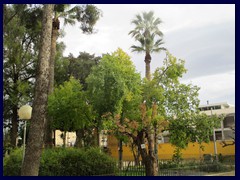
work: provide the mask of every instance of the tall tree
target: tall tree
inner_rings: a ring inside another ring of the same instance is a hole
[[[95,57],[95,56],[93,53],[92,55],[86,52],[80,52],[78,57],[77,58],[71,57],[69,59],[68,73],[69,75],[74,77],[79,80],[83,87],[83,90],[86,91],[87,89],[86,79],[91,72],[92,67],[93,67],[99,63],[100,59],[100,57]]]
[[[158,26],[160,25],[162,21],[161,22],[160,18],[156,18],[154,17],[154,13],[155,12],[152,11],[148,12],[143,12],[141,17],[140,13],[139,15],[138,13],[133,21],[132,19],[132,23],[133,25],[134,23],[135,27],[132,31],[129,32],[135,39],[137,41],[141,44],[137,46],[135,45],[131,46],[133,52],[137,52],[142,53],[140,52],[145,52],[145,63],[146,67],[145,72],[145,76],[149,81],[151,78],[150,64],[151,62],[151,53],[155,52],[159,52],[163,50],[167,50],[163,47],[160,47],[163,43],[162,37],[163,35]]]
[[[51,49],[50,70],[49,94],[53,93],[54,87],[54,68],[55,64],[56,48],[57,40],[59,33],[60,25],[60,21],[61,17],[64,21],[64,25],[68,24],[73,25],[77,22],[81,22],[80,28],[84,34],[85,33],[89,34],[93,33],[94,27],[101,14],[99,9],[96,6],[92,5],[76,5],[72,7],[70,4],[55,4],[54,9],[54,15],[52,25]],[[50,126],[50,120],[49,118],[47,119],[46,128],[45,145],[50,146],[52,145],[52,132]]]
[[[52,25],[52,21],[53,5],[49,4],[48,5],[44,5],[43,9],[42,28],[42,33],[41,44],[39,54],[38,66],[36,80],[34,99],[33,106],[31,122],[28,141],[26,148],[26,152],[24,158],[21,171],[21,176],[37,176],[39,171],[40,159],[43,147],[43,142],[44,128],[47,111],[48,90],[49,80],[49,62],[51,51],[51,43]]]
[[[129,113],[126,113],[122,122],[119,115],[112,118],[110,116],[109,121],[112,122],[115,118],[115,123],[107,123],[112,129],[131,139],[134,144],[138,147],[145,167],[147,176],[158,176],[157,154],[155,148],[157,142],[153,135],[160,136],[163,130],[169,130],[172,144],[180,148],[185,148],[189,142],[209,142],[209,136],[212,132],[213,127],[217,125],[217,119],[212,117],[203,116],[198,114],[198,103],[199,105],[198,94],[199,88],[190,84],[186,85],[179,82],[179,79],[186,71],[183,60],[178,60],[170,54],[168,54],[167,59],[165,59],[163,67],[157,69],[154,74],[153,79],[149,81],[145,79],[142,84],[141,103],[137,103],[131,102],[132,106],[128,106]],[[135,102],[139,102],[139,100],[135,100]]]
[[[4,30],[3,34],[4,40],[3,68],[4,98],[4,119],[6,126],[11,127],[11,143],[14,148],[16,145],[16,140],[18,132],[18,120],[17,111],[20,105],[24,104],[27,102],[32,101],[33,93],[33,87],[35,78],[36,62],[39,50],[39,43],[41,28],[41,10],[39,6],[29,7],[31,6],[24,4],[19,5],[4,5]]]
[[[140,74],[136,73],[135,67],[134,67],[132,62],[127,54],[120,49],[111,54],[105,54],[98,65],[92,68],[92,72],[88,77],[86,81],[88,85],[87,88],[89,102],[93,105],[93,109],[97,112],[96,123],[96,127],[94,128],[98,131],[96,138],[97,139],[96,143],[99,144],[99,133],[103,126],[103,120],[102,116],[110,112],[112,115],[121,113],[123,106],[123,102],[131,99],[133,95],[133,89],[137,88],[136,82],[140,83],[141,79],[140,78]]]
[[[86,77],[90,74],[92,67],[98,64],[100,59],[100,57],[95,57],[95,55],[94,54],[90,54],[86,52],[80,52],[78,57],[74,57],[71,53],[68,57],[65,57],[61,56],[61,51],[57,51],[59,52],[58,54],[59,58],[56,58],[56,62],[55,71],[56,71],[55,76],[55,82],[58,86],[63,84],[65,81],[69,81],[71,76],[78,80],[81,84],[84,92],[87,88]],[[93,144],[92,132],[93,131],[88,128],[84,127],[76,130],[76,135],[77,137],[75,146],[77,147],[81,147],[82,143],[83,142],[84,142],[83,146],[89,146]],[[60,47],[58,44],[58,49],[62,49]]]
[[[54,90],[54,92],[49,96],[48,107],[48,112],[51,117],[53,117],[53,120],[52,125],[53,129],[58,129],[64,132],[64,147],[65,145],[65,138],[66,131],[75,131],[86,128],[88,128],[93,125],[92,124],[94,114],[91,107],[87,102],[87,100],[83,90],[82,91],[82,86],[79,81],[72,77],[71,77],[69,81],[65,81],[64,83]],[[82,145],[77,145],[80,146]]]

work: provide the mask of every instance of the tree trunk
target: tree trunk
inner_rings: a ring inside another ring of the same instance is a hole
[[[83,147],[82,142],[82,141],[84,137],[84,129],[79,129],[81,130],[77,130],[76,133],[76,141],[74,146],[78,148],[82,148]]]
[[[146,148],[142,148],[141,145],[141,144],[145,144],[144,141],[144,136],[143,132],[139,132],[138,134],[138,138],[137,145],[138,143],[138,148],[140,151],[140,152],[142,159],[144,166],[145,164],[146,176],[157,176],[158,174],[158,166],[156,156],[154,154],[154,147],[153,143],[154,141],[154,137],[152,133],[150,136],[147,136],[148,142],[148,153]]]
[[[12,107],[13,114],[12,117],[12,121],[11,138],[11,143],[12,147],[16,148],[17,143],[16,140],[17,142],[18,130],[18,105],[17,107],[18,102],[15,100],[13,101],[14,103]],[[15,98],[18,98],[19,91],[18,90],[18,82],[19,76],[18,78],[18,73],[16,73],[16,66],[13,65],[13,75],[14,73],[13,81],[14,85],[13,86],[13,91]]]
[[[64,131],[63,134],[63,146],[65,149],[66,145],[66,131]]]
[[[53,92],[54,88],[54,71],[55,63],[56,49],[58,34],[58,29],[53,28],[52,30],[51,45],[51,53],[49,67],[50,67],[49,80],[49,94],[51,94]]]
[[[151,133],[150,134],[149,133],[147,137],[148,143],[148,155],[145,161],[146,163],[145,162],[146,174],[148,176],[157,176],[158,174],[158,169],[156,155],[154,149],[155,151],[154,147],[155,143],[153,142],[155,141],[154,138],[154,133],[150,132],[152,131],[150,130],[147,131]]]
[[[51,45],[51,53],[49,65],[49,82],[48,95],[50,95],[54,90],[54,71],[55,63],[56,49],[58,34],[58,30],[57,28],[53,26],[52,28]],[[47,117],[46,121],[45,134],[45,146],[51,148],[53,146],[52,139],[52,135],[53,133],[51,127],[51,123],[52,119],[51,117]],[[53,23],[54,25],[55,18],[53,19]]]
[[[95,127],[93,132],[94,134],[93,133],[94,138],[93,145],[95,147],[99,147],[100,145],[99,140],[100,142],[99,135],[99,128],[97,127]]]
[[[145,165],[146,175],[147,176],[158,176],[158,170],[157,161],[155,157],[147,157]]]
[[[12,124],[11,133],[11,146],[15,148],[17,144],[17,139],[18,133],[17,135],[18,131],[18,120],[17,122],[18,118],[18,111],[17,113],[18,108],[17,105],[14,105],[12,110],[13,110]]]
[[[140,153],[137,147],[137,145],[136,147],[134,143],[131,144],[131,149],[134,157],[134,161],[136,166],[140,165]]]
[[[48,84],[49,86],[49,62],[51,50],[51,43],[52,25],[52,21],[53,5],[48,4],[43,7],[42,33],[41,46],[40,46],[38,66],[36,79],[35,92],[32,113],[32,117],[29,132],[29,136],[27,140],[26,152],[25,155],[22,166],[21,173],[22,176],[37,176],[39,172],[40,158],[42,152],[43,146],[43,141],[45,121],[47,112]]]
[[[119,143],[119,167],[122,168],[122,167],[123,157],[122,159],[123,152],[122,141],[120,138]]]
[[[157,130],[157,126],[158,125],[154,124],[154,153],[156,157],[157,163],[158,161],[158,141]]]
[[[44,147],[47,148],[52,148],[53,146],[54,145],[52,135],[53,137],[53,132],[51,128],[51,120],[52,118],[48,116],[46,119],[45,128],[44,127],[45,131],[44,135],[45,133],[44,140]]]
[[[145,59],[145,68],[146,66],[145,73],[145,77],[149,80],[151,80],[151,73],[150,68],[151,58],[150,53],[146,52]]]

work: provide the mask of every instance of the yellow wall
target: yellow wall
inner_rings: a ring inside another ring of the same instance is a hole
[[[190,143],[186,149],[181,151],[182,153],[182,157],[185,159],[199,159],[203,157],[203,154],[210,154],[214,155],[214,144],[215,143],[211,142],[209,144],[205,143],[203,144],[204,148],[204,151],[201,150],[198,143]],[[172,156],[175,148],[169,143],[165,143],[163,144],[159,144],[158,151],[158,153],[159,159],[172,159]],[[108,139],[108,147],[110,150],[112,158],[113,157],[117,159],[118,159],[118,143],[115,137],[110,136]],[[232,146],[228,146],[223,148],[219,141],[218,143],[217,141],[217,154],[228,155],[235,155],[235,145]],[[123,160],[127,161],[128,160],[134,160],[132,153],[129,147],[123,145]]]

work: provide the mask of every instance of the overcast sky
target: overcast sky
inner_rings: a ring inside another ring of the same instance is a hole
[[[207,103],[207,99],[211,103],[226,102],[235,105],[235,5],[223,5],[219,4],[207,5],[202,4],[196,5],[181,5],[167,4],[163,5],[159,4],[140,5],[134,4],[116,4],[112,5],[108,4],[97,4],[96,6],[103,11],[103,15],[96,25],[97,33],[90,35],[83,35],[79,29],[79,24],[73,27],[69,26],[64,26],[65,37],[58,40],[65,42],[66,48],[64,53],[65,57],[71,53],[76,57],[83,51],[100,56],[104,53],[109,53],[113,52],[119,47],[129,54],[136,67],[137,71],[144,77],[145,72],[144,53],[140,54],[131,52],[130,46],[137,43],[128,34],[134,27],[131,22],[135,15],[145,11],[154,10],[155,17],[159,17],[163,22],[159,27],[164,35],[164,45],[175,57],[185,60],[188,71],[180,81],[184,83],[191,83],[200,87],[199,97],[202,105]],[[164,52],[156,54],[152,54],[151,71],[152,73],[156,67],[160,67],[165,56]]]

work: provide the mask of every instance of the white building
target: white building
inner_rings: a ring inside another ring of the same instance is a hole
[[[199,110],[203,113],[204,113],[210,116],[215,114],[219,116],[222,115],[224,116],[224,120],[221,123],[221,127],[217,129],[215,129],[216,140],[232,140],[232,138],[235,138],[235,134],[233,130],[234,128],[235,130],[235,107],[225,102],[221,102],[223,103],[216,103],[212,104],[202,105],[199,106]]]

